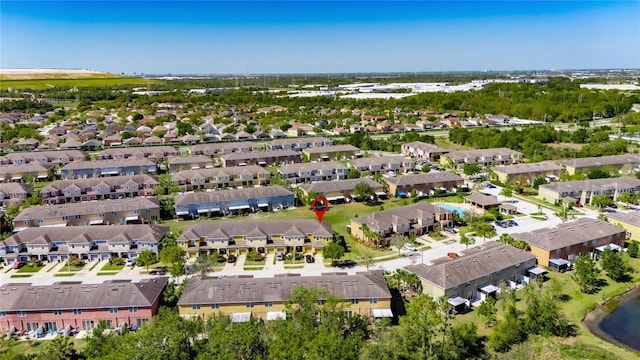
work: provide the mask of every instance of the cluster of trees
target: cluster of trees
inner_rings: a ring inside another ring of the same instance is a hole
[[[579,287],[581,292],[590,294],[598,292],[604,281],[600,276],[602,271],[606,272],[609,278],[617,282],[625,282],[630,280],[629,274],[630,268],[627,257],[631,254],[623,254],[608,247],[599,254],[599,263],[589,255],[583,255],[578,257],[574,265],[575,270],[572,277]],[[631,251],[637,256],[637,248]]]
[[[528,157],[532,158],[536,161],[547,159],[568,158],[577,158],[621,154],[627,151],[626,141],[619,139],[609,141],[609,133],[611,129],[607,127],[602,127],[598,129],[591,129],[581,128],[573,132],[557,130],[550,126],[527,126],[520,130],[513,128],[505,131],[495,128],[478,128],[474,129],[458,128],[449,129],[449,138],[453,143],[478,148],[494,148],[503,147],[522,152]],[[572,143],[585,144],[580,149],[551,147],[546,145],[553,143]]]
[[[21,139],[22,138],[33,138],[38,140],[42,140],[45,138],[39,133],[37,125],[19,124],[7,125],[9,124],[2,124],[0,127],[0,141],[8,142],[8,141]]]
[[[508,244],[514,247],[522,250],[527,251],[531,248],[530,247],[528,243],[522,240],[519,240],[515,239],[508,234],[501,234],[501,235],[497,241],[506,244]]]
[[[14,100],[0,101],[0,112],[5,112],[18,111],[23,112],[29,114],[39,113],[43,113],[54,110],[54,106],[47,102],[43,101],[35,101],[27,99],[22,99],[18,100]]]
[[[343,144],[349,144],[357,147],[363,150],[374,150],[391,152],[396,153],[400,152],[402,144],[417,141],[433,144],[435,140],[433,136],[427,135],[422,135],[416,132],[408,132],[401,134],[393,134],[385,138],[373,139],[368,133],[362,132],[357,132],[347,136],[340,142]]]

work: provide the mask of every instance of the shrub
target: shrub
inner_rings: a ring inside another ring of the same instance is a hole
[[[112,258],[109,260],[109,264],[114,265],[120,266],[125,264],[125,259],[121,258],[122,257],[118,257],[116,258]]]

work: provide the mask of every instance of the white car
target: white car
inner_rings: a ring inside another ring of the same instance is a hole
[[[413,245],[409,243],[408,243],[404,245],[404,249],[411,251],[417,251],[416,247]]]

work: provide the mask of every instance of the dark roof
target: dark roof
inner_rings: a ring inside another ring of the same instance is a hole
[[[382,271],[371,271],[353,275],[325,274],[318,276],[258,278],[224,278],[195,276],[191,279],[179,300],[177,305],[206,304],[222,304],[270,301],[279,302],[288,300],[294,289],[300,286],[307,288],[324,288],[337,297],[343,299],[390,299],[391,295]]]
[[[293,228],[297,228],[297,234],[304,236],[308,234],[312,234],[319,237],[333,237],[331,226],[328,222],[319,223],[317,220],[303,219],[295,219],[293,220],[267,221],[259,221],[259,220],[248,222],[229,220],[212,221],[195,225],[185,230],[178,240],[193,240],[203,238],[219,238],[221,235],[225,238],[232,238],[235,236],[251,236],[252,232],[257,231],[263,235],[260,236],[275,235],[283,235]]]
[[[269,151],[257,151],[246,153],[236,153],[221,155],[220,158],[224,160],[243,160],[263,158],[289,157],[299,157],[300,153],[296,151],[290,150],[273,150]]]
[[[68,216],[95,214],[101,213],[127,211],[139,209],[159,209],[159,199],[152,197],[147,197],[143,198],[130,198],[115,200],[107,200],[96,202],[73,203],[58,205],[35,206],[24,209],[13,221],[19,221],[37,219],[44,219]]]
[[[497,197],[493,195],[490,195],[482,193],[476,193],[465,196],[464,199],[472,203],[476,204],[480,206],[485,206],[500,205],[500,201],[498,201]]]
[[[161,226],[139,225],[110,225],[108,226],[77,226],[64,228],[48,227],[29,227],[24,230],[14,234],[3,241],[0,245],[10,245],[23,243],[30,244],[40,241],[39,239],[45,239],[44,243],[59,242],[66,242],[78,238],[83,238],[88,242],[102,240],[109,241],[123,235],[128,238],[141,241],[147,243],[152,243],[160,241],[169,230],[168,227]]]
[[[394,184],[398,186],[407,185],[426,184],[443,182],[446,181],[450,181],[463,182],[462,178],[456,174],[449,172],[428,172],[430,173],[413,174],[409,174],[388,178],[384,180],[389,183]]]
[[[371,179],[363,178],[365,179],[357,179],[335,180],[331,181],[317,182],[308,184],[304,184],[298,185],[302,190],[306,192],[326,193],[334,191],[353,191],[358,184],[363,183],[367,184],[374,190],[384,186],[376,182]]]
[[[293,196],[294,193],[281,186],[269,186],[267,187],[260,187],[240,189],[233,189],[208,192],[198,192],[179,195],[175,195],[175,205],[181,205],[196,204],[237,200],[257,198],[262,198],[280,196]]]

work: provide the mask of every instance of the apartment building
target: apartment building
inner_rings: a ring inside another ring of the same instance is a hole
[[[259,220],[246,222],[223,220],[198,224],[186,229],[178,240],[178,244],[184,248],[189,257],[195,257],[201,254],[205,255],[214,252],[237,255],[244,254],[248,251],[256,251],[260,253],[275,253],[279,251],[286,253],[292,252],[303,253],[314,253],[323,247],[329,241],[333,239],[331,225],[326,222],[320,223],[316,220],[302,219],[294,220],[269,221]]]
[[[401,149],[401,153],[406,156],[423,160],[437,162],[443,154],[449,153],[449,150],[440,147],[435,145],[422,142],[410,142],[402,145]]]
[[[24,209],[14,220],[14,233],[29,227],[58,227],[92,225],[122,225],[136,223],[146,223],[159,220],[160,208],[158,199],[151,197],[143,198],[130,198],[115,200],[62,204],[58,205],[34,206]]]
[[[537,197],[551,203],[555,203],[567,197],[571,198],[582,204],[591,204],[594,196],[599,195],[607,195],[611,197],[615,200],[621,193],[629,193],[634,194],[640,190],[640,179],[633,177],[621,177],[617,178],[612,178],[594,179],[560,182],[556,182],[539,186]]]
[[[580,255],[592,254],[598,247],[612,245],[619,247],[624,245],[626,234],[625,229],[602,220],[587,218],[581,218],[574,221],[563,223],[554,228],[544,228],[529,232],[510,234],[513,238],[527,242],[530,246],[530,252],[537,257],[540,265],[553,267],[564,262],[555,260],[557,259],[572,262]]]
[[[389,194],[400,197],[409,196],[414,189],[420,195],[426,196],[435,194],[439,192],[456,192],[458,187],[464,185],[464,180],[456,174],[449,172],[428,172],[430,173],[412,174],[408,174],[385,179],[389,189]]]
[[[70,256],[76,256],[80,259],[91,261],[99,261],[111,259],[112,257],[135,258],[144,250],[149,250],[158,255],[158,244],[170,229],[168,227],[140,225],[112,226],[76,226],[64,228],[60,227],[30,227],[14,234],[0,243],[0,259],[4,259],[5,265],[11,265],[18,261],[25,262],[35,259],[52,262],[66,262]]]
[[[5,332],[33,332],[44,335],[50,332],[61,332],[67,334],[72,330],[89,331],[98,326],[100,321],[104,321],[111,328],[128,327],[137,328],[151,320],[158,310],[160,304],[162,293],[168,282],[168,277],[156,277],[152,279],[144,279],[135,282],[131,280],[112,280],[94,284],[72,281],[57,282],[51,285],[36,285],[29,283],[10,283],[0,286],[0,331]]]
[[[218,215],[239,214],[248,212],[265,211],[280,209],[284,209],[294,206],[294,193],[280,186],[269,186],[252,188],[224,190],[209,192],[199,192],[177,195],[175,197],[175,209],[177,217],[197,217],[202,215],[213,214]]]
[[[53,178],[53,165],[42,165],[39,163],[27,163],[25,164],[18,164],[0,165],[0,183],[7,182],[16,182],[21,183],[33,181],[47,181]]]
[[[184,157],[180,156],[171,158],[167,161],[168,168],[170,173],[175,173],[179,171],[186,170],[192,170],[210,168],[214,167],[213,161],[211,157],[203,155],[193,155]]]
[[[360,154],[360,149],[354,146],[350,145],[332,145],[334,146],[313,147],[302,150],[303,155],[311,162],[316,161],[321,161],[338,160],[354,158]]]
[[[46,151],[24,152],[12,152],[0,157],[0,164],[3,165],[15,164],[17,165],[22,164],[37,163],[43,165],[65,165],[74,161],[84,161],[88,160],[87,154],[85,152],[77,150],[63,150],[61,151]]]
[[[419,236],[427,233],[435,228],[441,229],[451,225],[453,221],[453,216],[452,212],[443,208],[426,203],[418,203],[411,205],[405,206],[389,210],[380,211],[370,215],[352,218],[350,222],[350,233],[353,238],[376,244],[378,247],[388,246],[390,238],[395,234],[405,235],[406,236],[415,235]]]
[[[578,172],[588,172],[592,170],[605,167],[615,169],[624,175],[630,175],[640,170],[640,155],[634,154],[624,154],[618,155],[570,159],[557,161],[560,165],[564,166],[569,175],[574,175]]]
[[[256,151],[264,151],[264,144],[253,142],[223,142],[225,143],[202,144],[191,146],[190,151],[192,155],[218,156],[231,154],[234,153],[244,153]]]
[[[81,179],[63,180],[57,181],[43,188],[40,192],[40,196],[45,204],[63,204],[71,202],[81,202],[110,199],[120,199],[128,197],[149,196],[153,196],[154,190],[158,185],[158,181],[154,178],[148,175],[135,175],[131,176],[122,176],[100,177]]]
[[[0,183],[0,207],[8,206],[12,204],[20,204],[26,200],[32,194],[34,190],[34,186],[32,185],[21,183]]]
[[[180,155],[179,154],[176,148],[169,146],[153,146],[151,147],[142,147],[116,148],[106,149],[99,152],[96,157],[96,160],[115,160],[138,159],[149,159],[153,160],[160,159],[166,159]]]
[[[351,167],[361,172],[367,172],[371,174],[379,174],[394,173],[403,174],[414,169],[414,161],[402,156],[383,156],[379,157],[372,157],[355,159],[348,162]]]
[[[456,169],[462,169],[465,164],[476,164],[485,167],[500,165],[507,165],[516,164],[522,162],[523,154],[513,150],[505,148],[495,148],[491,149],[485,149],[469,150],[453,151],[442,155],[440,159],[440,164],[446,167]]]
[[[275,150],[271,151],[257,151],[246,153],[234,153],[220,156],[220,160],[223,167],[244,166],[250,165],[271,166],[278,164],[286,164],[301,163],[301,158],[300,153],[292,150]]]
[[[301,151],[305,149],[318,147],[333,146],[334,144],[333,140],[328,139],[323,137],[309,137],[307,138],[279,139],[268,142],[266,146],[268,150],[288,150]]]
[[[280,166],[277,171],[281,174],[283,178],[295,184],[298,183],[324,181],[343,180],[348,178],[349,170],[347,166],[335,161],[331,161],[327,162],[302,163],[294,164],[288,164]]]
[[[118,176],[127,176],[145,174],[155,174],[157,171],[157,166],[155,161],[145,158],[131,158],[124,160],[102,160],[96,161],[74,162],[63,167],[60,171],[62,179],[77,179],[97,177]]]
[[[189,191],[200,189],[221,189],[237,187],[243,187],[264,186],[269,185],[271,177],[271,173],[262,167],[254,165],[249,166],[244,166],[220,168],[209,168],[193,170],[184,170],[171,175],[173,184],[184,190]]]
[[[309,196],[311,194],[324,197],[331,203],[338,202],[338,203],[357,198],[355,191],[356,186],[361,183],[367,184],[378,197],[386,197],[385,186],[371,179],[363,178],[361,179],[349,179],[324,182],[318,182],[307,184],[300,184],[299,187],[305,196]]]
[[[626,231],[626,238],[638,241],[640,238],[640,211],[636,211],[624,212],[610,212],[606,213],[610,223],[625,229]]]
[[[557,180],[564,172],[564,167],[552,161],[546,161],[544,162],[494,166],[492,169],[499,181],[505,184],[511,184],[521,186],[532,186],[536,178],[540,178],[552,180],[553,179]]]
[[[197,276],[191,279],[178,302],[178,309],[181,316],[188,318],[199,318],[204,319],[220,313],[230,316],[233,322],[245,322],[256,317],[265,321],[288,318],[284,306],[297,287],[326,289],[332,295],[344,300],[344,311],[347,316],[358,314],[373,318],[394,317],[391,308],[391,296],[382,271],[370,271],[351,275],[336,273],[329,273],[318,276],[289,276],[268,278],[238,277],[207,277]]]

